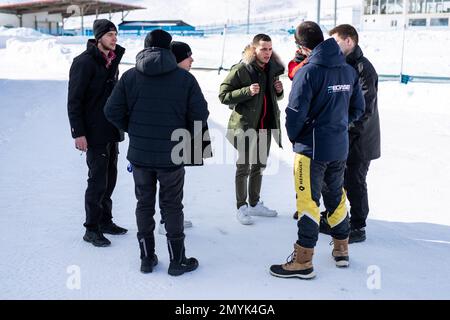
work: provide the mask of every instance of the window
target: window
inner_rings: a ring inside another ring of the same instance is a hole
[[[370,15],[371,13],[371,0],[365,0],[364,5],[364,12],[366,15]]]
[[[403,0],[395,0],[393,5],[392,6],[390,10],[391,10],[393,14],[402,14],[403,12]]]
[[[386,14],[387,12],[387,0],[381,0],[380,3],[380,13],[382,14]]]
[[[442,12],[445,12],[450,13],[450,0],[444,0],[443,3]]]
[[[426,19],[409,19],[409,26],[426,26]]]
[[[379,14],[379,0],[373,0],[372,9],[372,14]]]
[[[449,24],[449,19],[447,18],[431,18],[430,21],[430,26],[448,26]]]
[[[409,13],[426,13],[426,7],[425,5],[427,0],[410,0],[409,3]]]
[[[437,2],[436,4],[433,0],[433,2],[426,2],[426,13],[436,13],[437,11]]]
[[[389,0],[387,1],[386,10],[386,14],[393,14],[394,12],[395,0]]]

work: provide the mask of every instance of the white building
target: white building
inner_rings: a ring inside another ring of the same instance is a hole
[[[450,9],[450,0],[363,0],[363,12],[361,24],[362,30],[381,30],[401,28],[405,25],[409,28],[421,27],[438,28],[445,28],[449,29]]]

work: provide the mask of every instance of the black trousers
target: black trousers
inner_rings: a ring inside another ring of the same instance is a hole
[[[94,231],[98,229],[101,224],[105,225],[112,222],[112,202],[111,197],[115,187],[117,178],[118,143],[109,143],[104,145],[89,146],[86,156],[86,160],[88,167],[88,185],[85,194],[85,201],[86,221],[84,225],[86,229]]]
[[[351,208],[350,211],[350,223],[352,228],[362,228],[366,226],[366,221],[369,212],[368,193],[366,179],[370,164],[370,161],[357,162],[347,163],[345,174],[344,186],[347,192],[347,196],[349,200]]]
[[[139,240],[147,238],[153,238],[154,235],[155,223],[154,217],[156,200],[157,182],[159,182],[159,203],[161,214],[164,218],[167,235],[167,239],[176,239],[184,237],[184,227],[183,223],[184,219],[182,199],[183,201],[183,192],[185,172],[184,167],[170,168],[168,169],[162,168],[140,167],[133,164],[133,176],[135,183],[135,193],[137,201],[136,216],[138,231],[137,236]]]

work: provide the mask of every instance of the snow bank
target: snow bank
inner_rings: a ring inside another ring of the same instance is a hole
[[[45,37],[47,36],[33,29],[29,28],[7,28],[0,26],[0,36],[19,37]]]
[[[33,39],[13,38],[6,40],[6,49],[1,58],[5,60],[2,64],[2,73],[6,74],[8,78],[14,78],[14,74],[20,77],[35,79],[38,78],[54,78],[67,77],[69,69],[73,59],[72,50],[68,47],[58,43],[57,38],[49,38]]]
[[[47,38],[51,37],[43,34],[30,28],[6,28],[2,26],[0,26],[0,49],[6,47],[6,43],[9,39],[13,38],[15,39],[19,39],[23,41],[33,41],[40,38]]]

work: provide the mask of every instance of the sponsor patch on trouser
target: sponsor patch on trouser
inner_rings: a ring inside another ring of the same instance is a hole
[[[320,212],[318,204],[313,198],[313,191],[311,185],[311,159],[308,157],[300,154],[296,154],[294,165],[295,188],[296,190],[296,203],[298,215],[298,220],[300,220],[303,216],[307,216],[319,225],[320,221]]]

